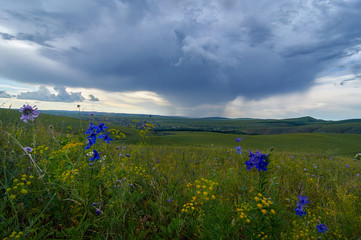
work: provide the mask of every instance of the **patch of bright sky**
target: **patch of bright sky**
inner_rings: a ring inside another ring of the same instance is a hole
[[[153,92],[148,91],[126,92],[109,92],[97,89],[67,88],[67,92],[82,92],[82,96],[87,99],[82,102],[74,102],[70,103],[60,102],[50,102],[29,100],[12,98],[0,98],[0,103],[1,107],[6,107],[19,108],[25,103],[36,105],[41,109],[48,110],[78,110],[76,105],[80,105],[82,111],[108,112],[143,114],[175,115],[184,116],[188,112],[187,116],[194,117],[204,117],[217,116],[235,118],[288,118],[306,116],[310,116],[321,119],[330,120],[337,120],[355,118],[361,118],[361,97],[360,93],[361,85],[360,80],[353,74],[341,75],[338,73],[333,76],[327,76],[321,77],[315,80],[315,85],[307,91],[299,93],[292,93],[274,96],[258,100],[247,100],[242,97],[238,97],[232,102],[216,105],[211,105],[205,104],[188,108],[174,107],[165,99]],[[0,79],[0,90],[5,91],[12,95],[16,95],[24,91],[38,91],[38,86],[34,85],[19,83],[7,80]],[[90,101],[89,97],[90,93],[101,101]],[[56,93],[51,86],[46,86],[52,93]]]

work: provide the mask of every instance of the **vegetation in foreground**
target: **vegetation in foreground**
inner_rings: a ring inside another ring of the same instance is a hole
[[[124,136],[122,132],[99,122],[75,136],[69,129],[59,132],[45,124],[39,124],[40,115],[35,121],[21,122],[19,118],[15,124],[1,124],[0,149],[2,157],[0,164],[0,239],[217,239],[358,239],[361,235],[361,212],[361,191],[360,162],[349,157],[331,156],[327,153],[287,152],[262,153],[254,149],[242,149],[244,139],[234,138],[234,147],[156,146],[149,144],[148,132],[152,125],[146,125],[139,132],[139,143],[125,145],[122,140]]]

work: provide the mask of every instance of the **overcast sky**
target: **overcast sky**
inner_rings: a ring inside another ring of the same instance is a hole
[[[282,118],[310,115],[317,118],[332,119],[361,118],[361,1],[355,0],[280,0],[276,1],[266,0],[255,1],[211,0],[184,1],[180,0],[61,0],[3,0],[0,6],[0,106],[17,108],[26,103],[38,105],[39,109],[59,109],[76,110],[76,105],[80,104],[83,110],[189,116],[197,117],[214,116],[235,117]]]

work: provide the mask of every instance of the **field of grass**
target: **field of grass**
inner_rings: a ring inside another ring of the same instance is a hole
[[[243,137],[241,144],[244,149],[256,149],[264,151],[273,147],[278,152],[321,154],[331,156],[339,155],[346,156],[355,156],[355,154],[361,151],[361,134],[348,134],[326,133],[298,133],[290,134],[268,135],[243,135],[203,132],[166,132],[161,136],[155,136],[152,140],[155,145],[180,145],[187,146],[191,145],[196,146],[219,146],[232,148],[235,137]]]
[[[20,112],[5,110],[1,112],[0,131],[0,199],[0,239],[199,239],[359,239],[361,235],[361,176],[361,163],[351,158],[360,148],[360,134],[294,134],[258,136],[249,134],[236,143],[238,135],[201,132],[162,132],[161,136],[153,135],[147,126],[141,130],[115,126],[105,123],[109,128],[97,134],[102,119],[91,121],[98,126],[86,133],[81,128],[88,128],[89,123],[47,115],[40,115],[34,122],[24,123],[19,120]],[[266,165],[262,172],[254,168],[247,170],[246,162],[250,160],[248,150],[272,153],[266,156],[260,155],[253,156]],[[92,145],[87,139],[92,132],[99,137]],[[106,143],[104,134],[109,133],[114,140]],[[242,153],[235,150],[238,145],[243,148]],[[29,146],[33,151],[23,150]],[[268,151],[270,147],[274,147],[273,152]],[[94,160],[98,152],[100,157]]]

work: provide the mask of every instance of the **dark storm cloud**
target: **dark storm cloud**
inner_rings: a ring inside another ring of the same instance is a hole
[[[153,91],[164,96],[175,104],[182,106],[231,101],[240,95],[246,98],[257,99],[275,94],[306,90],[311,86],[315,77],[329,66],[337,66],[343,60],[360,54],[361,44],[361,3],[357,1],[250,1],[150,1],[81,1],[81,8],[71,7],[75,4],[71,1],[51,2],[38,0],[31,4],[26,1],[13,2],[0,6],[2,20],[0,25],[13,32],[2,31],[1,36],[4,42],[19,41],[33,42],[39,45],[35,55],[50,61],[45,64],[33,62],[29,59],[19,59],[20,53],[4,52],[0,59],[9,63],[0,66],[1,74],[8,78],[25,82],[81,87],[98,88],[111,91]],[[357,71],[357,63],[350,71]],[[54,65],[59,64],[61,70]]]
[[[19,99],[27,99],[44,101],[59,102],[80,102],[84,101],[84,99],[81,94],[81,92],[72,92],[68,93],[65,87],[54,87],[54,90],[57,91],[57,94],[53,94],[44,86],[40,86],[38,91],[32,91],[24,92],[20,93],[17,97]]]

